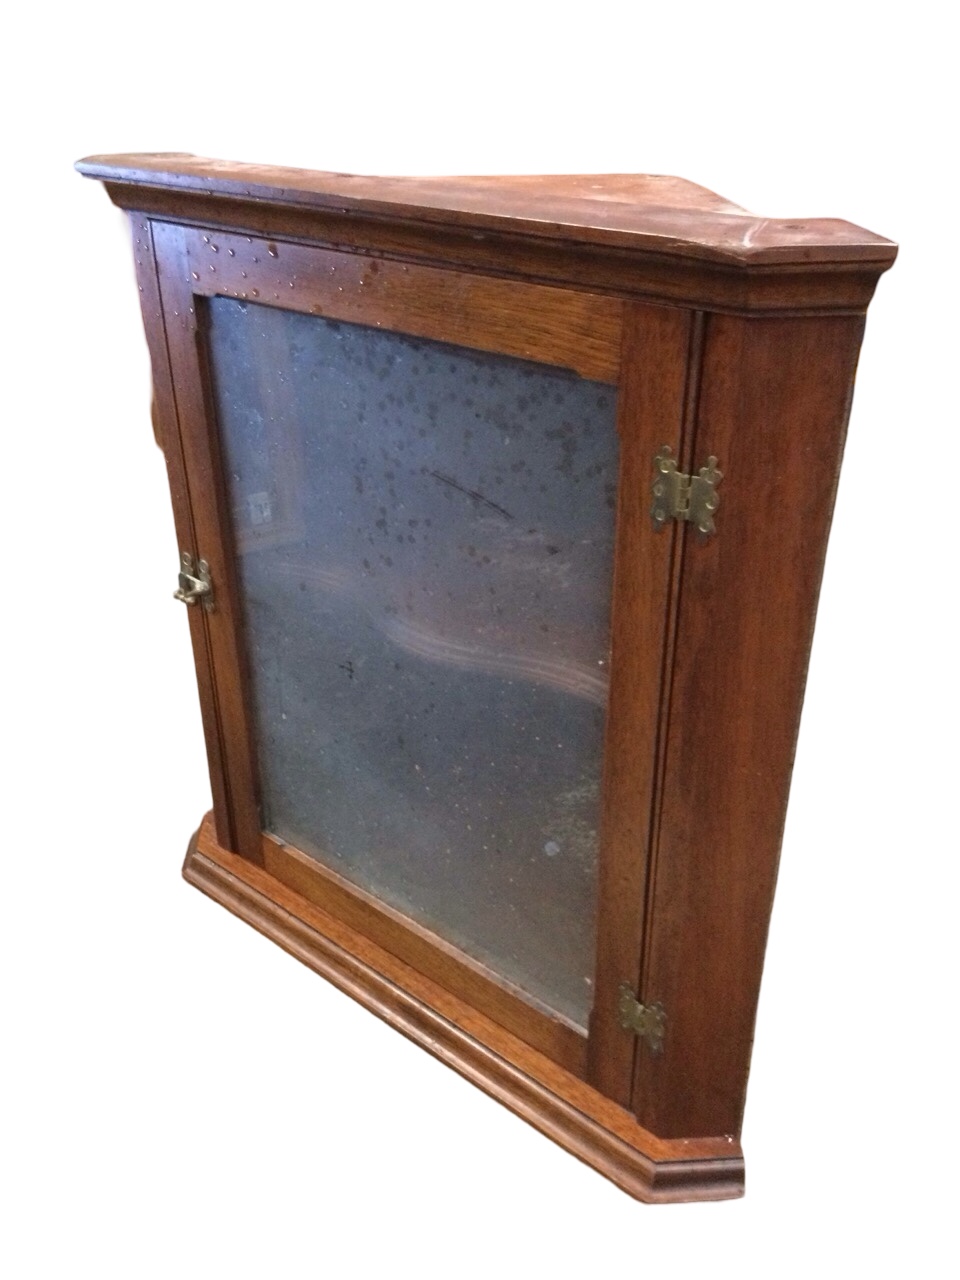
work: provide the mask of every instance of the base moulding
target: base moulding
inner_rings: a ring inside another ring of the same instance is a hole
[[[645,1202],[676,1202],[733,1198],[744,1194],[744,1166],[739,1140],[730,1136],[663,1140],[640,1126],[632,1115],[440,986],[291,890],[258,867],[219,846],[209,814],[189,844],[183,871],[185,879],[498,1101],[635,1198]]]

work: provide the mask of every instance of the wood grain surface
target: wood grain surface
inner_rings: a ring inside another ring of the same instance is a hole
[[[896,245],[872,233],[835,219],[791,220],[756,217],[691,183],[655,175],[589,175],[573,178],[373,178],[237,164],[187,155],[92,156],[77,163],[81,173],[102,180],[115,204],[159,219],[295,242],[342,248],[403,261],[446,266],[632,298],[736,313],[863,312],[880,276],[895,260]]]
[[[542,237],[644,249],[707,260],[757,263],[865,262],[890,264],[896,248],[884,238],[838,219],[774,219],[759,217],[686,180],[663,175],[625,175],[441,177],[370,177],[224,161],[184,154],[90,156],[76,163],[80,173],[113,184],[159,187],[181,193],[298,206],[306,210],[405,215],[440,225],[450,222],[466,227],[525,232]]]
[[[643,1129],[632,1115],[480,1013],[344,924],[306,901],[259,868],[219,847],[209,815],[190,845],[184,865],[184,877],[301,961],[637,1199],[654,1202],[728,1199],[743,1194],[743,1161],[739,1143],[733,1138],[664,1141]]]
[[[270,835],[263,836],[263,866],[275,878],[309,902],[325,910],[463,1000],[580,1078],[586,1075],[586,1037],[580,1029],[551,1010],[533,1003],[529,996],[474,958],[294,847]]]
[[[633,304],[625,312],[623,362],[618,419],[620,462],[611,636],[611,678],[605,746],[599,880],[596,997],[590,1028],[589,1078],[596,1087],[625,1106],[631,1104],[635,1037],[619,1025],[619,986],[638,987],[648,860],[657,785],[663,700],[666,696],[676,617],[676,570],[682,530],[675,522],[655,534],[650,517],[652,470],[651,460],[666,442],[683,453],[690,383],[699,372],[701,323],[690,312]]]
[[[239,165],[182,155],[92,157],[77,166],[132,212],[140,289],[153,368],[157,434],[166,456],[180,547],[211,563],[217,607],[189,610],[215,807],[188,852],[186,878],[631,1193],[647,1200],[721,1198],[742,1192],[740,1133],[757,1001],[820,581],[867,303],[897,246],[846,222],[759,219],[694,184],[658,176],[384,179]],[[260,829],[259,783],[236,555],[211,393],[204,322],[213,296],[232,297],[567,367],[619,387],[620,464],[612,620],[612,656],[602,800],[596,998],[588,1037],[455,948]],[[714,455],[724,476],[713,537],[680,520],[657,530],[649,516],[654,458],[664,444],[691,475]],[[660,1052],[620,1027],[616,1000],[622,984],[667,1012]]]
[[[619,377],[622,303],[605,296],[334,251],[226,233],[211,235],[195,231],[185,233],[193,293],[204,296],[227,296],[276,307],[570,368],[587,378],[615,384]]]
[[[652,887],[640,992],[644,1003],[659,1001],[669,1011],[663,1054],[637,1052],[634,1102],[640,1121],[663,1136],[740,1131],[759,985],[818,594],[862,330],[859,319],[752,320],[712,317],[708,323],[695,447],[698,462],[715,453],[724,474],[716,537],[705,539],[688,525],[682,579],[658,837],[649,874]]]

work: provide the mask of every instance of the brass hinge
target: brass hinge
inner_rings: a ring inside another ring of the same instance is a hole
[[[178,589],[174,594],[174,598],[190,606],[201,603],[208,611],[213,609],[213,586],[208,563],[202,559],[195,560],[190,552],[182,552]]]
[[[654,1055],[662,1052],[666,1018],[665,1010],[661,1004],[657,1003],[645,1006],[636,999],[630,985],[624,982],[619,989],[619,1021],[624,1029],[632,1032],[645,1042]]]
[[[664,445],[655,459],[655,476],[652,489],[654,499],[651,513],[657,529],[662,529],[668,520],[677,519],[691,522],[706,536],[716,531],[713,516],[721,500],[715,489],[724,474],[717,469],[717,457],[709,457],[706,466],[700,468],[698,475],[692,476],[679,472],[670,447]]]

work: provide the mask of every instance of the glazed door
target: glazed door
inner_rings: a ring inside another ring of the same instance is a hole
[[[679,542],[672,527],[658,534],[649,515],[653,456],[664,442],[683,450],[686,356],[697,327],[688,313],[624,304],[618,299],[217,232],[153,224],[160,294],[176,397],[184,488],[195,545],[180,549],[209,565],[213,597],[193,608],[219,839],[615,1098],[629,1103],[635,1040],[618,1022],[619,987],[639,990],[646,874],[656,801],[657,741]]]

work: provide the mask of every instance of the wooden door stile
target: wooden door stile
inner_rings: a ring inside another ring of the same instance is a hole
[[[166,326],[161,299],[154,224],[145,214],[133,211],[129,217],[134,244],[135,266],[145,330],[151,364],[153,394],[152,413],[155,437],[164,457],[170,489],[177,543],[176,553],[171,555],[171,569],[178,568],[180,555],[185,551],[193,554],[197,545],[187,468],[185,463]],[[203,730],[213,799],[217,835],[222,847],[236,849],[223,759],[222,734],[205,612],[201,609],[189,608],[187,615],[196,672]],[[171,584],[177,580],[171,571]]]
[[[610,694],[605,751],[601,836],[595,1000],[588,1047],[589,1079],[599,1090],[624,1105],[630,1105],[636,1038],[621,1026],[618,1011],[621,986],[638,991],[651,832],[658,792],[660,726],[665,709],[676,609],[676,579],[682,545],[681,528],[674,523],[656,532],[651,516],[654,458],[665,443],[682,459],[692,447],[689,408],[699,372],[701,318],[686,309],[626,304],[618,423],[621,453],[613,599]]]
[[[193,293],[182,227],[156,223],[154,231],[161,296],[176,394],[181,443],[187,471],[196,538],[195,554],[208,562],[213,582],[213,607],[195,606],[192,612],[202,612],[209,640],[219,714],[223,775],[235,852],[258,864],[262,859],[257,779],[243,634],[231,521],[222,474],[218,436],[206,375],[202,308],[204,300]]]

